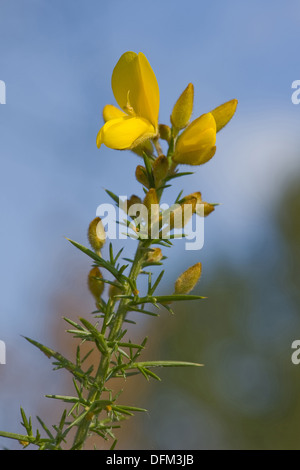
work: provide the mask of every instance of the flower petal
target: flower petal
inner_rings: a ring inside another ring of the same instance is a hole
[[[191,165],[200,165],[205,163],[209,161],[214,155],[216,151],[216,147],[209,145],[204,145],[196,150],[190,151],[183,153],[174,153],[173,160],[175,163]]]
[[[154,126],[156,128],[158,124],[158,120],[159,108],[160,100],[159,89],[156,77],[147,59],[143,53],[139,53],[138,56],[139,64],[139,68],[141,73],[143,88],[143,93],[141,93],[140,100],[143,111],[141,115],[149,120]]]
[[[203,146],[214,146],[216,141],[216,123],[214,118],[211,113],[207,113],[194,120],[185,130],[179,137],[176,146],[175,153],[183,153],[200,150]]]
[[[137,54],[130,51],[123,54],[114,68],[112,76],[112,88],[116,101],[123,110],[132,114],[133,112],[137,115],[146,119],[156,128],[158,123],[159,101],[159,89],[155,75],[146,57],[141,53]]]
[[[192,165],[199,165],[205,163],[212,158],[216,150],[215,144],[216,142],[216,123],[212,113],[207,113],[194,120],[184,131],[179,137],[177,141],[173,158],[173,162]]]
[[[211,113],[215,119],[216,123],[217,132],[218,132],[230,121],[234,114],[235,113],[238,102],[235,98],[232,100],[227,102],[223,104],[211,111]]]
[[[110,148],[120,150],[132,148],[149,138],[153,137],[156,133],[154,127],[146,120],[142,118],[126,116],[119,118],[110,120],[106,122],[97,135],[97,146],[98,148],[103,144]]]
[[[174,162],[183,163],[185,159],[190,160],[186,155],[195,152],[195,156],[191,157],[191,161],[197,160],[196,155],[201,154],[204,149],[214,147],[216,140],[216,123],[214,118],[211,113],[207,113],[194,120],[179,137],[177,141],[173,158]],[[189,164],[197,165],[197,163],[191,163]]]
[[[106,105],[103,109],[103,118],[105,122],[109,121],[109,120],[118,118],[126,116],[126,114],[118,108],[112,105]]]

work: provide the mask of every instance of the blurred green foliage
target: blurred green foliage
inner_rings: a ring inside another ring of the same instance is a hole
[[[205,367],[200,370],[167,371],[164,375],[160,390],[154,384],[148,407],[150,414],[149,420],[143,419],[143,426],[149,429],[140,445],[168,449],[300,449],[300,367],[291,362],[291,343],[300,336],[300,178],[294,181],[274,209],[273,231],[268,240],[263,241],[246,265],[233,266],[221,260],[209,278],[203,278],[193,293],[208,296],[207,300],[186,305],[178,304],[175,308],[174,322],[163,316],[159,319],[159,328],[155,325],[157,333],[157,354],[166,357],[178,357],[184,350],[187,356],[182,359],[205,363]]]

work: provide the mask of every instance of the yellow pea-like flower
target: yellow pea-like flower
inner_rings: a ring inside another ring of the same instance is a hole
[[[198,165],[203,164],[210,160],[214,155],[216,151],[216,133],[220,131],[232,118],[236,110],[238,102],[235,98],[221,105],[208,113],[201,116],[193,121],[182,133],[178,138],[173,157],[173,162],[178,163],[192,165]]]
[[[216,142],[216,121],[210,112],[199,117],[193,121],[191,123],[182,133],[178,138],[173,157],[173,162],[178,163],[192,165],[199,165],[205,163],[212,158],[216,150],[215,144]]]
[[[147,59],[143,53],[137,53],[129,51],[122,55],[114,68],[111,81],[113,93],[117,102],[121,109],[119,109],[112,105],[106,105],[103,110],[103,116],[105,123],[98,133],[97,138],[97,146],[98,148],[103,144],[110,148],[119,150],[135,148],[146,140],[155,137],[158,133],[159,95],[159,89],[156,77]]]

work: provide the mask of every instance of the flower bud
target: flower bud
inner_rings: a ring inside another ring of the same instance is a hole
[[[148,232],[150,233],[152,226],[156,226],[156,230],[158,230],[158,226],[159,222],[159,204],[157,194],[155,188],[150,188],[145,197],[143,203],[147,209],[148,213]]]
[[[92,421],[94,416],[95,416],[95,413],[93,411],[89,411],[85,416],[85,420],[89,422],[91,422]],[[87,408],[86,411],[88,411]]]
[[[149,183],[146,170],[142,165],[138,165],[136,168],[135,176],[136,176],[137,181],[143,185],[147,188],[149,188]]]
[[[173,157],[173,162],[178,163],[192,165],[199,165],[205,163],[211,159],[215,153],[216,149],[215,145],[216,139],[216,121],[211,113],[207,113],[194,120],[182,133],[177,140],[175,151]]]
[[[171,137],[171,130],[169,126],[164,124],[160,124],[159,127],[159,134],[160,138],[168,142],[169,144]]]
[[[142,202],[140,198],[141,197],[135,196],[137,195],[132,195],[128,201],[127,199],[127,210],[129,210],[131,206],[133,206],[135,204],[142,204]]]
[[[146,261],[149,263],[155,262],[159,262],[162,259],[163,255],[161,249],[157,247],[152,249],[148,253]]]
[[[99,252],[103,246],[105,242],[106,238],[106,234],[101,220],[100,217],[96,217],[90,224],[89,226],[88,233],[88,239],[91,246],[96,252]]]
[[[196,204],[201,204],[202,202],[202,197],[201,192],[195,192],[186,196],[180,201],[181,205],[190,204],[192,204],[193,213],[195,213],[196,209]]]
[[[155,188],[150,188],[145,197],[143,202],[150,213],[151,209],[151,206],[154,205],[158,205],[158,199],[157,194]]]
[[[95,267],[90,270],[88,277],[88,287],[90,291],[96,300],[99,300],[103,292],[104,288],[104,283],[101,279],[102,275],[99,268]]]
[[[208,216],[209,214],[215,210],[214,204],[213,206],[212,204],[205,202],[201,203],[204,205],[204,217]]]
[[[161,155],[154,160],[152,168],[154,177],[156,184],[157,185],[165,179],[168,173],[169,169],[169,165],[167,157],[163,155]]]
[[[29,441],[21,440],[19,440],[19,443],[24,447],[26,447],[30,444]]]
[[[187,224],[192,216],[196,211],[196,205],[201,203],[201,192],[196,192],[186,196],[179,202],[179,206],[175,206],[174,210],[170,207],[170,230],[175,229],[173,228],[181,229]]]
[[[117,295],[121,295],[123,292],[121,285],[120,287],[119,287],[115,285],[110,285],[109,292],[109,297],[113,298]]]
[[[192,114],[193,108],[194,92],[194,88],[192,83],[190,83],[180,96],[177,101],[173,109],[171,116],[171,122],[174,127],[179,130],[185,128],[188,124],[190,120]]]
[[[188,294],[195,286],[200,278],[201,274],[202,266],[200,262],[188,268],[185,272],[184,272],[180,275],[175,284],[175,293],[178,294]]]
[[[139,156],[143,157],[143,153],[145,153],[150,156],[152,155],[153,151],[153,146],[151,140],[147,140],[143,142],[135,147],[131,149],[131,151]]]
[[[234,114],[236,110],[238,102],[235,98],[232,100],[227,102],[223,104],[211,111],[211,113],[213,116],[216,122],[216,131],[218,132],[230,121]]]

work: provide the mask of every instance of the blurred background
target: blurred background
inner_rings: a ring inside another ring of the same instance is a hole
[[[90,317],[95,305],[85,285],[91,261],[67,242],[65,236],[86,245],[87,224],[95,217],[98,205],[109,200],[104,187],[121,195],[142,194],[133,174],[140,158],[132,153],[95,148],[96,135],[102,124],[102,107],[108,103],[115,104],[110,84],[112,70],[122,53],[128,50],[144,52],[156,74],[161,94],[160,123],[169,124],[169,115],[177,98],[190,81],[195,87],[194,118],[235,97],[239,100],[237,113],[228,126],[217,135],[217,155],[207,164],[197,168],[194,175],[183,178],[165,196],[168,204],[181,188],[185,194],[200,190],[205,201],[223,203],[205,221],[205,242],[201,251],[185,251],[183,242],[177,241],[167,254],[165,278],[160,291],[169,294],[178,275],[195,262],[202,261],[203,275],[195,293],[206,296],[204,301],[176,305],[174,317],[164,310],[159,318],[142,319],[130,332],[135,342],[147,335],[151,337],[144,358],[184,360],[205,363],[203,369],[163,369],[160,383],[139,378],[126,384],[123,402],[147,408],[150,412],[127,421],[119,435],[119,449],[300,449],[300,367],[291,362],[291,343],[300,337],[300,133],[300,107],[292,103],[292,82],[300,78],[298,54],[300,15],[300,4],[298,0],[265,2],[174,0],[145,2],[138,0],[83,1],[75,0],[0,0],[0,79],[6,83],[6,104],[0,107],[1,192],[0,339],[6,343],[6,365],[0,365],[0,430],[22,432],[19,411],[20,405],[33,417],[37,414],[53,425],[60,412],[59,404],[46,399],[44,394],[72,394],[70,377],[64,372],[53,371],[50,361],[22,337],[28,336],[72,357],[74,346],[62,317]],[[20,448],[17,443],[1,439],[0,446]],[[125,256],[130,257],[135,244],[128,240]],[[116,249],[124,243],[116,240]]]

